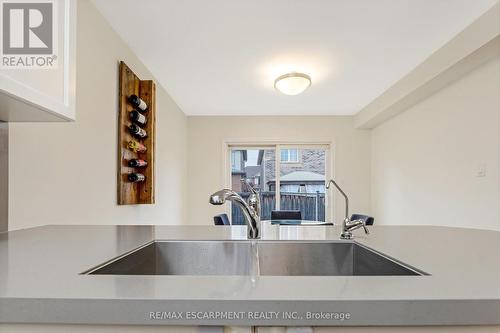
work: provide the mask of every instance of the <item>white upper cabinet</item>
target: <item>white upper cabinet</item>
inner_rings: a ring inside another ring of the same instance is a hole
[[[75,120],[76,17],[76,0],[59,0],[36,2],[22,2],[5,0],[1,2],[0,64],[0,121],[15,122],[37,122],[68,121]]]

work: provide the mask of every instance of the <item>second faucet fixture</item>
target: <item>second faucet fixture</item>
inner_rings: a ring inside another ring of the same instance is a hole
[[[343,221],[342,226],[341,239],[352,239],[352,230],[359,229],[357,228],[363,227],[366,234],[369,234],[369,231],[364,220],[350,220],[349,215],[349,201],[347,195],[333,179],[330,179],[326,186],[326,190],[330,188],[332,183],[343,196],[345,200],[345,217]]]

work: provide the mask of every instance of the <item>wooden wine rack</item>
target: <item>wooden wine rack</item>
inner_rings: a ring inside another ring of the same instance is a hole
[[[122,60],[119,65],[119,104],[118,127],[118,205],[153,204],[155,200],[154,172],[155,140],[156,87],[154,82],[150,80],[140,80]],[[128,127],[132,122],[129,117],[129,113],[135,109],[128,101],[128,97],[133,94],[137,95],[148,104],[148,111],[143,114],[147,117],[147,125],[143,127],[147,133],[147,137],[142,140],[130,134]],[[148,150],[144,153],[136,153],[128,148],[128,142],[132,140],[137,141],[145,145]],[[145,167],[139,168],[133,168],[128,166],[128,161],[133,158],[146,160],[149,164]],[[145,181],[141,182],[130,182],[127,175],[133,172],[138,172],[145,175]]]

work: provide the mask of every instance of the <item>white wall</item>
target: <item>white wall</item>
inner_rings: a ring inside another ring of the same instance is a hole
[[[188,183],[189,199],[188,220],[190,224],[213,224],[212,216],[224,210],[221,206],[211,206],[208,202],[209,195],[224,186],[224,171],[223,144],[226,141],[271,142],[275,141],[284,142],[332,142],[334,153],[334,173],[335,177],[351,197],[352,205],[351,212],[370,213],[370,135],[369,131],[353,129],[353,117],[266,117],[259,116],[255,117],[189,117],[188,123],[189,131],[189,179]],[[341,221],[344,213],[343,199],[337,194],[335,200],[335,221]]]
[[[372,210],[379,224],[426,224],[493,229],[500,230],[500,59],[498,58],[475,70],[464,77],[403,113],[374,129],[372,135]],[[477,170],[483,164],[486,168],[486,177],[477,177]]]
[[[0,233],[8,230],[8,165],[8,130],[9,128],[7,123],[0,122]]]
[[[42,124],[10,123],[9,229],[15,229],[46,224],[133,224],[137,223],[178,224],[185,219],[186,204],[187,154],[187,118],[161,86],[157,87],[156,205],[128,206],[117,206],[116,186],[117,154],[118,61],[123,60],[143,79],[151,79],[152,75],[111,28],[88,0],[78,0],[77,51],[77,120],[73,123]]]

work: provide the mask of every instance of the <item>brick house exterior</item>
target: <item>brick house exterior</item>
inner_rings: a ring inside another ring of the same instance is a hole
[[[286,162],[281,162],[281,175],[286,175],[296,171],[308,171],[325,176],[325,151],[318,149],[298,149],[298,162],[294,162],[290,163]],[[267,184],[271,181],[275,179],[276,175],[275,176],[276,155],[274,150],[266,150],[263,157],[264,171],[263,184]],[[267,185],[265,190],[268,190]]]

